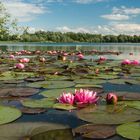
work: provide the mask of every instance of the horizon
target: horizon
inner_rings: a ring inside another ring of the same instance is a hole
[[[77,33],[79,32],[83,33],[100,34],[106,35],[110,34],[115,35],[121,34],[134,35],[140,35],[140,1],[136,0],[79,0],[10,0],[12,1],[6,0],[0,0],[14,19],[15,17],[18,21],[18,26],[29,27],[29,33],[33,33],[40,30],[45,31],[59,31],[64,33],[67,32],[73,32]]]

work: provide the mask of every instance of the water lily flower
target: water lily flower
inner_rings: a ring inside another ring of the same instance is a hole
[[[107,104],[116,104],[118,100],[118,99],[117,95],[113,93],[108,93],[106,97],[106,100]]]
[[[9,57],[10,59],[14,59],[16,57],[14,55],[10,55]]]
[[[127,59],[123,60],[121,64],[124,65],[130,65],[131,63],[131,61]]]
[[[140,63],[138,60],[134,60],[130,63],[133,65],[139,65]]]
[[[58,99],[59,103],[69,104],[73,105],[74,101],[74,95],[71,93],[63,93]]]
[[[101,61],[105,61],[106,59],[106,57],[102,56],[98,59]]]
[[[19,62],[23,63],[27,63],[31,60],[27,58],[23,58],[19,60]]]
[[[45,62],[47,60],[43,57],[42,57],[38,60],[41,62]]]
[[[81,53],[80,53],[76,56],[80,59],[83,59],[84,57],[85,56]]]
[[[75,95],[74,100],[75,98],[75,103],[80,104],[93,104],[91,103],[96,104],[98,99],[100,98],[98,96],[97,98],[97,93],[86,89],[81,89],[79,90],[75,90]]]
[[[25,65],[21,63],[19,63],[15,65],[15,68],[20,69],[24,69],[25,67]]]

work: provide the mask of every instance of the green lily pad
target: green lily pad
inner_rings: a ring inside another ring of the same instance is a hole
[[[140,111],[140,101],[123,101],[124,103],[130,107],[132,107],[136,109],[139,109]]]
[[[69,104],[55,103],[57,104],[54,104],[53,108],[57,109],[68,110],[76,109],[77,108]]]
[[[40,95],[43,95],[45,97],[52,97],[57,98],[64,92],[68,93],[69,92],[74,93],[75,89],[76,88],[66,88],[64,89],[52,89],[41,92],[40,91]]]
[[[134,109],[135,108],[126,107],[128,106],[121,104],[123,105],[115,105],[117,106],[110,105],[94,106],[90,106],[79,111],[77,111],[77,115],[79,118],[88,122],[91,122],[95,124],[120,124],[129,122],[134,121],[136,121],[140,119],[140,110]]]
[[[85,124],[87,125],[83,125],[78,127],[73,130],[74,133],[82,134],[82,137],[86,138],[95,139],[105,139],[114,135],[115,135],[115,127],[112,126],[102,125],[87,124]]]
[[[29,99],[21,101],[22,105],[26,107],[35,108],[49,108],[53,107],[54,103],[55,105],[55,100],[54,99],[44,98],[42,99],[37,99],[39,100],[35,99],[37,100],[31,99]]]
[[[43,84],[42,87],[50,89],[64,88],[70,87],[73,87],[75,85],[74,82],[68,81],[50,81],[46,84]]]
[[[40,87],[51,89],[63,88],[72,87],[76,84],[75,83],[70,81],[44,81],[42,82],[36,82],[28,84],[29,87],[35,87],[42,88]]]
[[[30,76],[34,76],[34,73],[32,72],[17,72],[9,71],[5,71],[7,72],[2,72],[4,73],[0,74],[0,80],[15,80],[16,79],[17,80],[24,79]]]
[[[116,75],[113,75],[109,74],[111,75],[107,74],[99,74],[97,77],[97,78],[107,80],[120,78]]]
[[[69,128],[69,127],[65,125],[61,125],[56,123],[54,124],[55,123],[41,122],[26,122],[22,123],[22,122],[20,123],[13,123],[0,126],[0,139],[3,140],[18,140],[24,138],[30,138],[30,136],[35,136],[33,135],[39,134],[45,131],[45,132],[51,130],[61,129],[65,129]]]
[[[17,119],[22,115],[20,110],[19,110],[15,108],[4,106],[0,105],[0,125],[3,124],[11,122],[16,120]]]
[[[106,83],[106,80],[96,79],[77,79],[73,81],[77,84],[94,84],[94,85]]]
[[[98,85],[88,84],[78,84],[74,86],[77,88],[103,88],[103,86],[102,85]]]
[[[140,138],[140,122],[131,122],[133,123],[129,123],[118,126],[116,130],[117,130],[117,134],[122,135],[120,136],[124,137],[128,139],[139,140]]]

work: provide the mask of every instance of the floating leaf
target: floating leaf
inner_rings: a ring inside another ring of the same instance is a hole
[[[139,109],[140,111],[140,101],[123,101],[123,103],[124,103],[130,107],[132,107],[136,109]]]
[[[5,97],[12,96],[21,97],[30,96],[35,94],[39,92],[39,90],[34,88],[22,88],[16,87],[18,88],[1,88],[0,93],[0,97]]]
[[[98,85],[88,84],[78,84],[74,86],[77,88],[103,88],[103,86],[102,85]]]
[[[54,104],[53,108],[57,109],[68,110],[76,109],[77,108],[69,104],[55,103],[57,104]]]
[[[77,79],[73,81],[78,84],[91,84],[89,85],[93,84],[94,85],[106,83],[106,80],[96,79]]]
[[[26,81],[31,82],[44,81],[45,79],[45,78],[41,76],[42,77],[30,77],[25,79]]]
[[[73,87],[75,84],[73,82],[69,81],[48,81],[48,83],[42,85],[42,87],[50,89],[64,88],[70,87]]]
[[[78,133],[82,134],[82,136],[86,138],[97,139],[104,139],[112,136],[115,135],[115,127],[112,126],[102,125],[87,124],[85,124],[87,125],[83,125],[78,127],[73,130],[75,132],[73,133]]]
[[[37,114],[42,113],[46,111],[46,109],[42,108],[29,108],[26,107],[19,109],[23,112],[21,113],[28,114]]]
[[[136,121],[140,119],[139,117],[140,115],[140,110],[134,109],[135,108],[130,108],[124,105],[119,105],[115,106],[111,105],[104,105],[100,106],[90,106],[81,110],[77,111],[77,115],[79,118],[88,122],[91,122],[95,124],[120,124],[129,122],[134,121]]]
[[[29,99],[21,101],[22,105],[26,107],[35,108],[49,108],[53,107],[53,106],[55,102],[55,100],[54,99],[42,98],[44,99],[40,99],[36,100],[38,99],[34,100],[35,99]]]
[[[30,140],[67,140],[65,139],[70,140],[74,140],[74,137],[73,137],[71,129],[58,129],[60,130],[56,129],[58,130],[51,130],[40,133],[35,135],[31,136]]]
[[[36,87],[41,88],[41,87],[51,89],[64,88],[71,87],[75,85],[73,82],[69,81],[45,81],[41,82],[36,82],[28,84],[28,86],[32,87]]]
[[[11,122],[17,119],[22,115],[20,110],[19,110],[15,108],[5,106],[1,106],[0,104],[0,125],[3,124]]]
[[[117,134],[122,135],[120,136],[124,137],[128,139],[139,140],[140,138],[140,122],[131,122],[133,123],[129,123],[121,125],[117,127]]]
[[[0,126],[0,139],[3,140],[18,140],[24,138],[22,137],[26,137],[31,138],[29,137],[34,135],[33,134],[35,135],[41,133],[45,131],[45,132],[51,130],[61,129],[65,129],[69,127],[68,126],[62,125],[56,123],[54,124],[55,123],[39,122],[25,122],[23,123],[13,123]],[[45,130],[43,129],[42,128],[42,127],[46,129]],[[41,129],[36,129],[39,128]]]
[[[42,95],[46,97],[52,97],[57,98],[64,92],[68,93],[69,92],[74,93],[75,89],[76,88],[66,88],[64,89],[52,89],[41,92],[40,91],[40,95]]]

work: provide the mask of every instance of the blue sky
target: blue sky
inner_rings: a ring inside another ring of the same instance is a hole
[[[66,32],[72,31],[75,32],[84,32],[102,34],[136,34],[140,35],[140,0],[1,0],[4,4],[8,11],[13,17],[17,18],[20,26],[29,26],[30,33],[38,30],[46,30]]]

